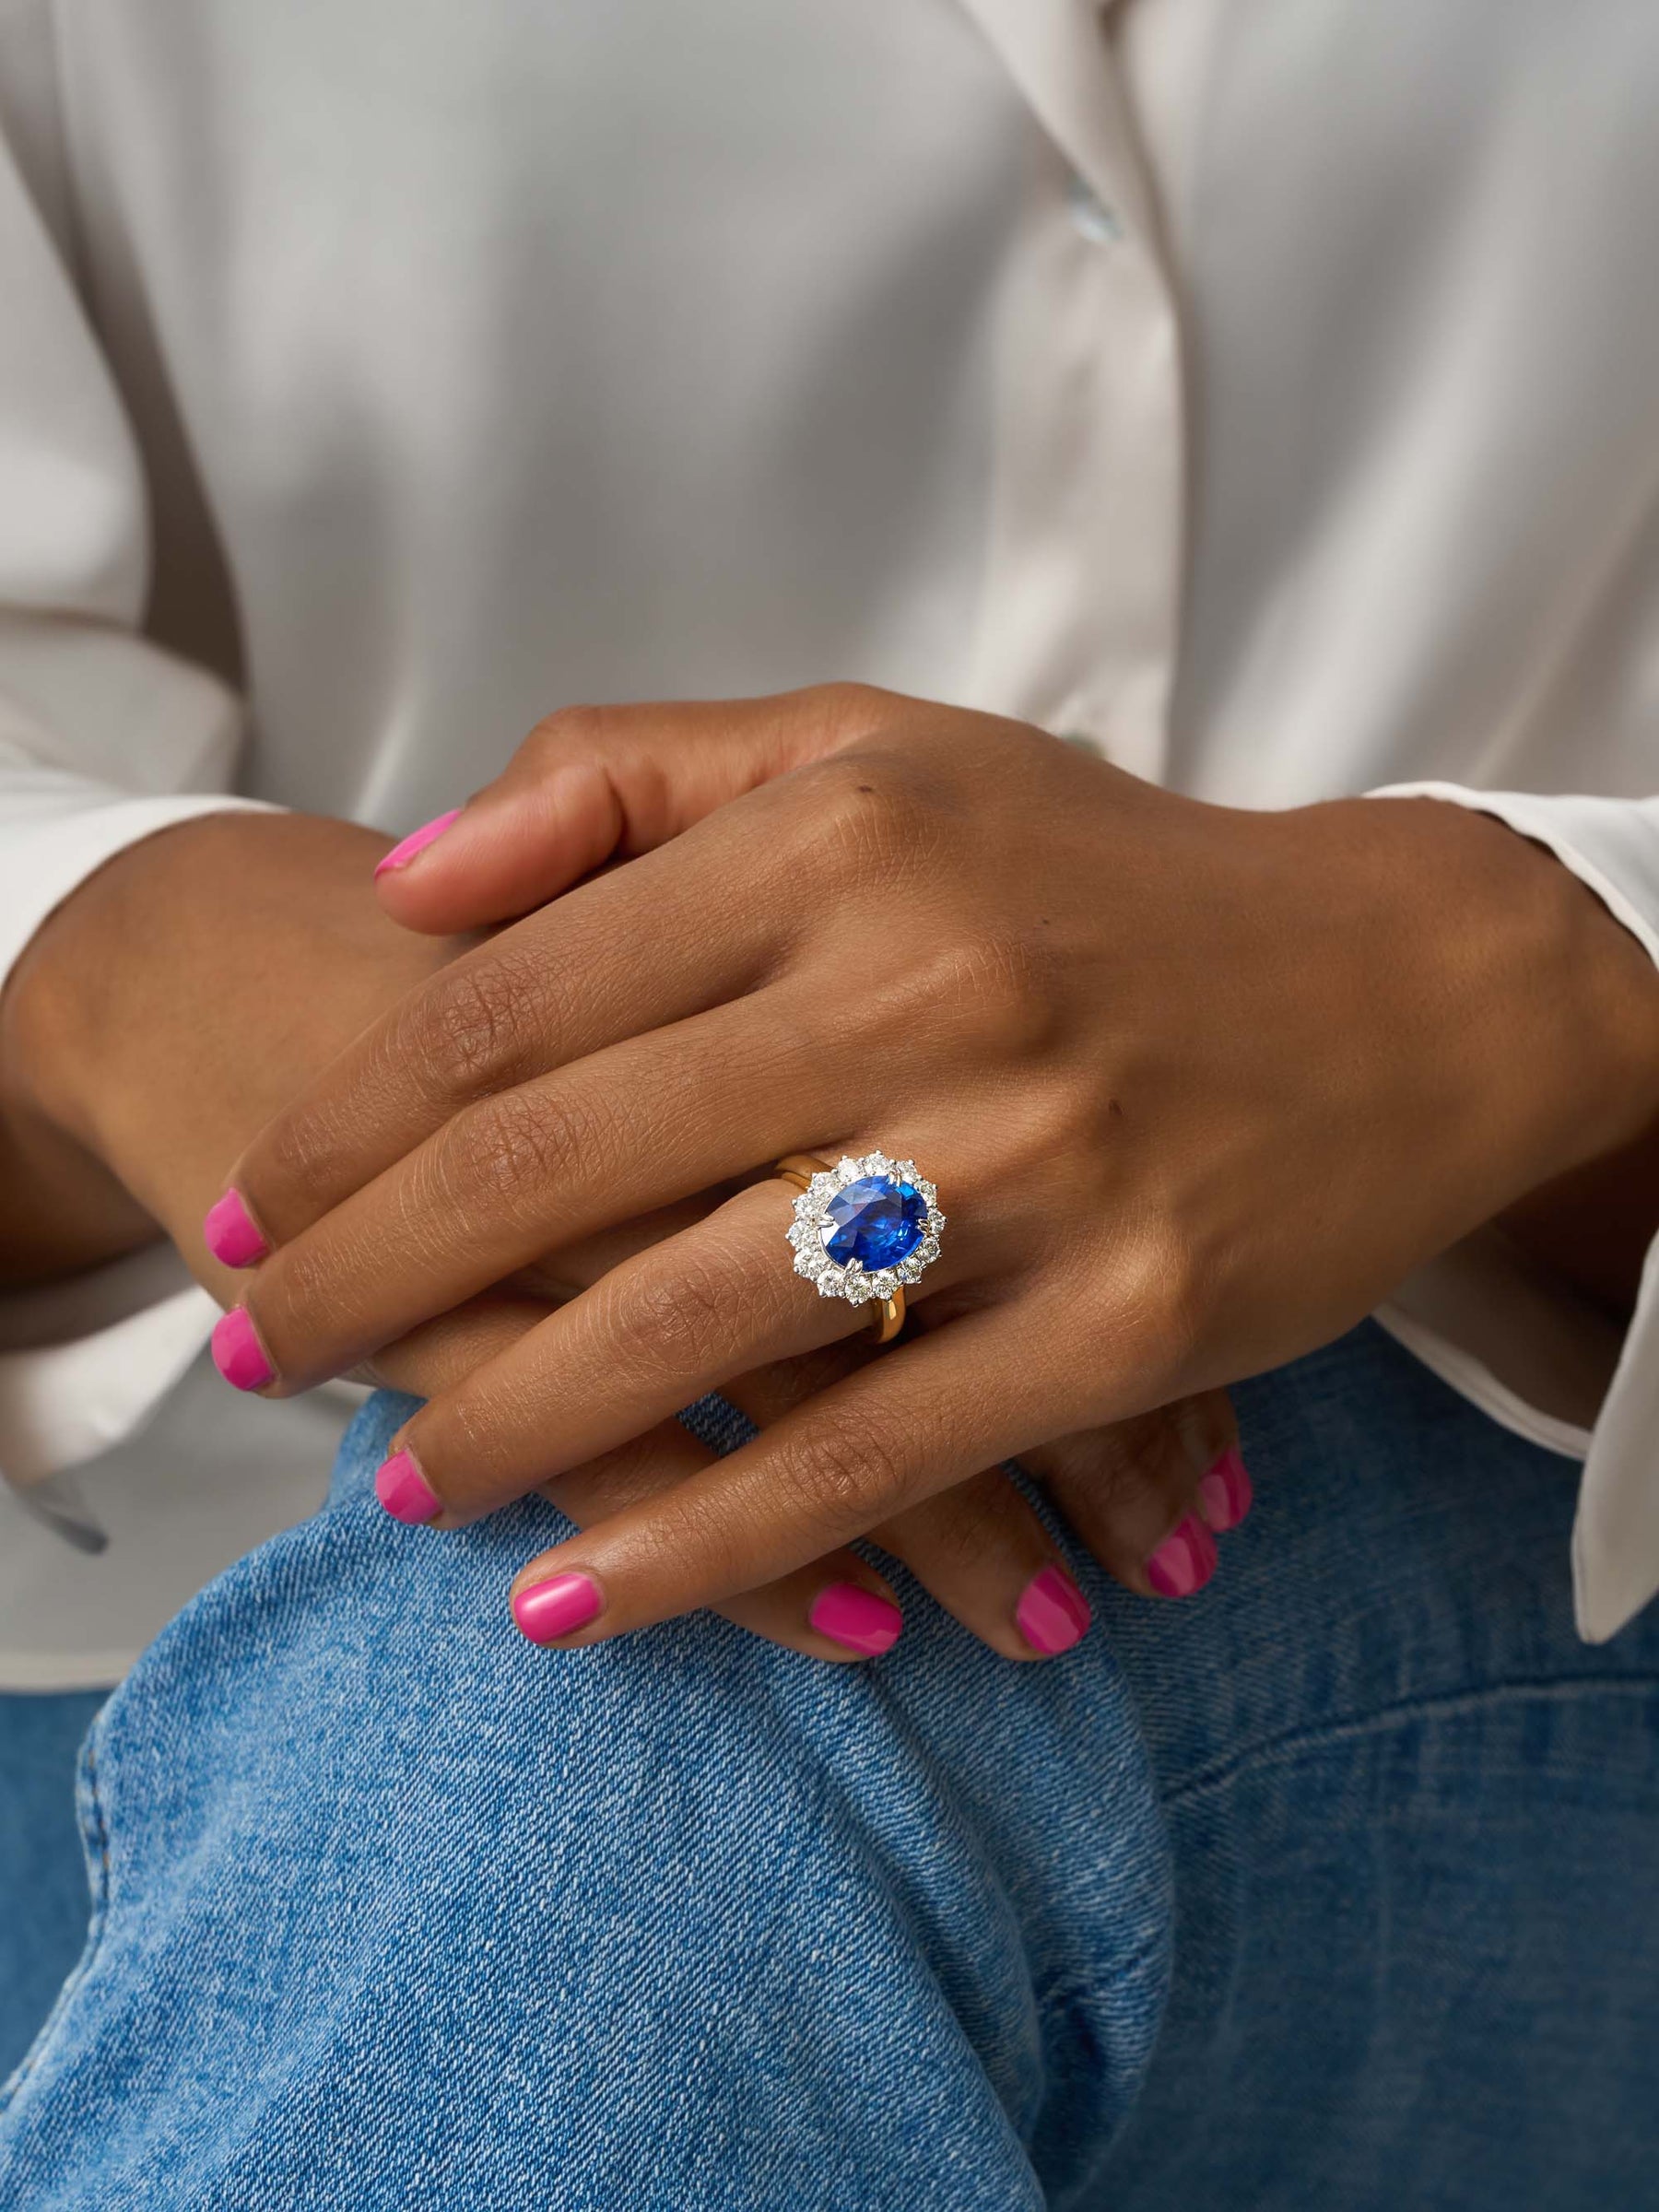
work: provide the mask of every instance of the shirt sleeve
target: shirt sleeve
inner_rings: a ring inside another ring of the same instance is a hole
[[[220,678],[166,652],[143,635],[151,555],[147,487],[137,442],[69,271],[8,139],[0,132],[0,987],[41,923],[88,875],[125,847],[186,818],[252,804],[230,794],[243,731],[240,699]],[[86,1280],[84,1315],[56,1292],[51,1345],[13,1297],[0,1341],[0,1475],[36,1481],[135,1428],[156,1403],[178,1359],[148,1367],[126,1354],[127,1333],[112,1324],[106,1288],[94,1275]],[[22,1335],[26,1349],[6,1351],[5,1337]],[[99,1407],[89,1428],[76,1402]],[[52,1382],[73,1368],[73,1391]],[[78,1361],[65,1348],[84,1340]]]
[[[1573,1582],[1579,1632],[1590,1642],[1608,1640],[1659,1591],[1659,1242],[1657,1237],[1647,1252],[1636,1303],[1588,1441],[1573,1535]],[[1549,850],[1591,889],[1659,964],[1659,799],[1494,793],[1433,781],[1390,785],[1367,795],[1434,797],[1488,813]]]

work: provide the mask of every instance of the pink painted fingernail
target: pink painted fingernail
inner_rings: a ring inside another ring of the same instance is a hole
[[[809,1623],[818,1633],[863,1655],[875,1656],[887,1653],[898,1641],[903,1623],[900,1609],[888,1599],[860,1585],[843,1582],[826,1586],[814,1601],[809,1613]]]
[[[1237,1527],[1250,1512],[1253,1497],[1253,1486],[1237,1446],[1220,1454],[1198,1484],[1198,1498],[1209,1527],[1218,1534]]]
[[[1016,1621],[1027,1643],[1039,1653],[1052,1656],[1070,1648],[1082,1639],[1091,1622],[1091,1610],[1080,1589],[1065,1569],[1052,1563],[1041,1570],[1027,1585],[1016,1607]]]
[[[422,825],[396,844],[374,868],[374,877],[376,880],[385,874],[402,869],[446,831],[458,818],[463,809],[454,808]]]
[[[213,1329],[210,1344],[212,1358],[222,1377],[239,1390],[249,1392],[260,1390],[274,1380],[275,1371],[260,1344],[247,1310],[238,1307],[227,1312]]]
[[[254,1223],[241,1193],[232,1187],[206,1212],[203,1226],[204,1240],[210,1253],[224,1265],[239,1269],[251,1267],[267,1256],[270,1247]]]
[[[396,1520],[412,1525],[430,1522],[442,1509],[442,1502],[428,1483],[408,1450],[399,1450],[382,1462],[377,1471],[374,1485],[376,1496],[384,1510]]]
[[[603,1601],[596,1583],[585,1573],[572,1571],[528,1586],[513,1597],[512,1609],[519,1630],[531,1642],[548,1644],[583,1627],[600,1612]]]
[[[1147,1559],[1146,1572],[1154,1590],[1167,1598],[1183,1597],[1204,1587],[1214,1572],[1218,1559],[1211,1533],[1196,1516],[1189,1513]]]

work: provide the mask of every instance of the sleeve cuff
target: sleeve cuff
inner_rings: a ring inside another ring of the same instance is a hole
[[[1607,1641],[1659,1593],[1659,1238],[1647,1253],[1636,1304],[1589,1441],[1572,1540],[1573,1590],[1579,1632],[1590,1643]],[[1659,800],[1487,792],[1439,781],[1388,785],[1366,796],[1432,797],[1489,814],[1548,850],[1592,890],[1659,966]]]

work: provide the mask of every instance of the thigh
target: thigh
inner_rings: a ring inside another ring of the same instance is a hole
[[[1104,1638],[1044,1668],[1009,1666],[910,1593],[908,1633],[890,1658],[867,1668],[826,1668],[702,1618],[572,1654],[535,1651],[512,1630],[504,1599],[512,1569],[559,1533],[552,1510],[535,1500],[453,1536],[401,1528],[374,1506],[369,1479],[407,1402],[379,1399],[359,1418],[324,1513],[253,1555],[192,1603],[115,1693],[91,1739],[84,1801],[100,1894],[89,1960],[0,2119],[0,2200],[45,2211],[188,2202],[195,2212],[443,2205],[448,2212],[552,2201],[571,2209],[1004,2212],[1079,2200],[1135,2090],[1154,2038],[1168,1971],[1171,1897],[1162,1818],[1124,1677]]]
[[[1178,1876],[1176,1970],[1161,2041],[1099,2203],[1124,2207],[1468,2207],[1470,2212],[1571,2212],[1659,2200],[1659,2109],[1652,2094],[1659,2013],[1659,1607],[1602,1648],[1581,1644],[1573,1630],[1569,1552],[1578,1467],[1502,1431],[1371,1325],[1237,1394],[1258,1503],[1202,1600],[1159,1615],[1105,1594],[1103,1626],[1128,1673],[1159,1778]]]
[[[76,1765],[79,1747],[104,1697],[100,1691],[0,1695],[0,2080],[22,2059],[86,1942],[89,1911],[88,1882],[75,1811]]]

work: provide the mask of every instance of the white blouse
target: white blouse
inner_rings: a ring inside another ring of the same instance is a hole
[[[0,973],[88,871],[137,837],[233,796],[410,828],[492,774],[535,717],[562,700],[734,693],[847,676],[1008,712],[1092,740],[1132,771],[1210,798],[1272,807],[1401,782],[1491,810],[1555,849],[1658,959],[1659,603],[1658,11],[1646,0],[1522,8],[1503,0],[1130,0],[1103,18],[1084,0],[475,0],[463,10],[353,0],[6,0],[0,18]],[[272,1406],[236,1399],[200,1363],[212,1303],[161,1251],[50,1291],[11,1297],[0,1323],[0,1686],[103,1682],[219,1566],[316,1502],[340,1394]],[[1607,1637],[1659,1586],[1659,1277],[1651,1259],[1628,1335],[1539,1279],[1488,1232],[1425,1268],[1379,1316],[1408,1347],[1496,1418],[1584,1465],[1573,1560],[1581,1630]]]

